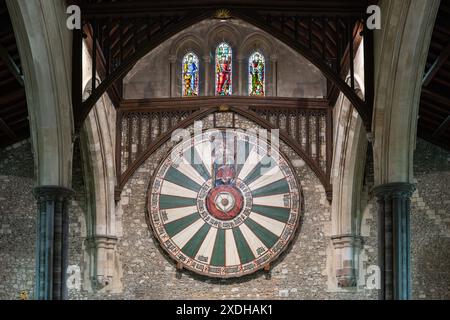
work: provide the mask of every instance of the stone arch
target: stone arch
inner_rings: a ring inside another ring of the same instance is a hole
[[[87,171],[93,173],[92,175],[86,175],[86,179],[93,182],[95,199],[93,211],[95,214],[95,225],[92,229],[92,233],[106,235],[116,233],[114,221],[109,215],[114,212],[114,191],[116,179],[114,158],[115,150],[115,128],[111,122],[115,116],[115,111],[111,104],[108,97],[104,95],[89,115],[88,120],[84,126],[80,139],[82,143],[85,159],[84,163],[90,167]],[[92,89],[90,81],[84,92],[88,92]]]
[[[240,80],[239,74],[240,66],[239,62],[237,58],[241,41],[241,37],[235,27],[231,25],[219,25],[210,31],[207,36],[207,49],[209,53],[209,60],[207,63],[209,67],[208,76],[204,79],[211,79],[211,89],[208,90],[208,95],[215,96],[215,61],[216,49],[219,44],[224,42],[231,46],[233,63],[232,70],[233,95],[241,95],[238,84]]]
[[[25,79],[25,86],[29,115],[36,175],[36,182],[38,186],[49,185],[70,188],[71,186],[73,143],[72,145],[73,125],[71,94],[71,34],[65,24],[65,8],[63,2],[43,1],[7,1],[7,3],[14,29]]]
[[[358,161],[365,159],[365,152],[358,154],[361,139],[367,146],[367,141],[361,120],[356,111],[349,101],[345,97],[341,95],[338,101],[337,108],[337,113],[333,163],[332,170],[333,194],[333,205],[336,210],[336,214],[333,229],[334,234],[352,234],[357,231],[357,227],[351,216],[355,211],[356,201],[354,198],[360,190],[353,190],[357,184],[355,180],[363,177],[363,172],[356,172],[356,165]],[[355,90],[359,96],[363,97],[363,92],[360,87],[358,82],[355,82]]]
[[[341,93],[334,108],[334,126],[333,161],[331,175],[331,182],[333,186],[333,199],[331,211],[331,221],[333,253],[332,257],[334,264],[330,281],[332,290],[357,286],[357,281],[363,270],[359,263],[359,254],[362,249],[361,242],[362,207],[363,183],[367,149],[368,145],[367,134],[362,120],[351,102]],[[356,53],[354,61],[355,69],[355,92],[361,99],[365,97],[364,77],[364,46],[362,42]],[[348,75],[345,82],[350,83],[351,79]]]
[[[332,218],[332,241],[334,248],[334,278],[332,282],[337,281],[337,287],[345,288],[357,286],[359,262],[358,256],[361,245],[360,225],[361,221],[361,199],[367,148],[368,144],[366,133],[362,120],[348,99],[341,94],[336,107],[337,118],[335,122],[335,139],[332,171],[331,178],[333,187]],[[360,97],[364,96],[363,88],[356,82],[356,91]]]
[[[120,265],[116,251],[116,246],[120,229],[116,220],[116,211],[121,210],[121,203],[115,204],[114,193],[116,182],[115,155],[115,109],[106,93],[97,103],[88,116],[82,128],[80,136],[83,170],[87,196],[86,215],[86,228],[85,257],[88,265],[85,274],[86,287],[92,290],[104,290],[116,292],[121,290],[120,275]],[[92,89],[92,80],[87,82],[84,93],[85,97],[89,95]]]
[[[68,251],[69,199],[73,194],[72,187],[73,136],[74,130],[71,94],[71,57],[72,35],[65,24],[66,18],[64,2],[60,1],[6,1],[10,15],[19,51],[23,71],[35,165],[36,185],[34,192],[37,199],[37,227],[35,300],[61,300],[67,297],[66,283],[68,262]]]
[[[240,53],[237,58],[241,67],[239,80],[240,82],[240,92],[244,95],[248,95],[248,60],[251,54],[257,51],[264,55],[266,64],[266,96],[276,96],[277,70],[277,57],[278,51],[276,46],[270,43],[270,42],[265,35],[259,32],[256,32],[251,34],[243,40],[239,50]]]
[[[382,1],[383,25],[380,31],[375,32],[375,96],[373,120],[375,185],[400,182],[413,183],[413,152],[415,148],[417,127],[417,120],[423,76],[434,24],[440,2],[439,0],[434,0],[425,2],[408,0],[399,2],[393,1]]]
[[[381,284],[380,297],[384,299],[409,300],[411,293],[410,204],[410,199],[415,188],[413,184],[413,158],[416,142],[417,122],[423,76],[435,21],[440,4],[440,0],[421,1],[409,0],[407,1],[381,1],[381,8],[384,13],[382,29],[374,33],[375,57],[375,90],[374,111],[372,124],[375,184],[374,193],[378,202],[379,254],[378,260],[381,270]]]
[[[200,67],[200,81],[199,85],[200,95],[204,95],[206,91],[205,70],[206,67],[205,58],[207,56],[204,41],[194,34],[187,34],[174,41],[170,49],[170,53],[169,57],[171,77],[171,97],[177,97],[181,96],[181,73],[182,71],[181,66],[183,57],[188,53],[191,52],[195,53],[199,59]]]
[[[258,50],[268,59],[273,55],[277,55],[277,47],[270,43],[270,40],[263,34],[259,32],[254,32],[246,37],[242,42],[240,49],[240,56],[244,57],[244,58],[248,56],[254,52],[254,51]]]
[[[193,34],[186,34],[181,37],[175,40],[171,46],[170,55],[178,58],[176,59],[181,59],[184,55],[190,51],[194,52],[196,54],[201,58],[205,53],[205,49],[204,40],[200,39],[197,35]]]
[[[210,52],[215,53],[215,50],[218,44],[222,42],[227,42],[233,49],[233,55],[238,54],[238,49],[241,43],[241,37],[239,33],[235,27],[227,24],[228,25],[219,25],[214,28],[210,30],[206,37],[207,41],[207,47]]]

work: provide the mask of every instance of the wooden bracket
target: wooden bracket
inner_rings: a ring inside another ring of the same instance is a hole
[[[181,262],[177,262],[176,267],[176,277],[177,279],[181,279],[182,275],[182,270],[183,272],[184,268]]]
[[[114,197],[116,202],[119,202],[121,199],[122,189],[120,189],[120,188],[116,186],[114,192]]]
[[[266,280],[270,280],[271,278],[271,267],[270,262],[268,265],[267,263],[264,267],[265,276]]]
[[[230,107],[227,105],[220,105],[219,108],[219,112],[228,112],[230,111]]]

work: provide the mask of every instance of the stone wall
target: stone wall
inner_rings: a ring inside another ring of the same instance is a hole
[[[151,175],[172,147],[172,143],[167,143],[146,161],[127,184],[123,196],[123,235],[118,246],[118,253],[122,261],[123,275],[123,294],[111,294],[107,292],[89,293],[85,290],[72,290],[72,298],[83,299],[306,299],[377,299],[378,291],[373,289],[374,283],[370,283],[377,261],[377,204],[370,192],[374,184],[373,161],[369,151],[365,175],[360,228],[363,242],[359,258],[359,276],[357,289],[338,289],[330,282],[332,246],[330,242],[331,223],[330,206],[326,200],[323,188],[314,174],[291,149],[282,143],[282,151],[292,162],[301,182],[304,199],[304,209],[299,233],[291,248],[276,261],[269,280],[264,272],[234,280],[215,280],[202,277],[186,271],[177,274],[174,263],[161,249],[151,232],[146,219],[146,201]],[[450,195],[446,187],[449,177],[449,153],[419,139],[416,154],[416,175],[418,191],[414,194],[412,202],[412,231],[413,299],[449,299],[450,272],[448,252],[449,246],[449,215]],[[237,123],[243,129],[256,126],[249,121],[239,117]],[[78,253],[71,261],[83,269],[85,263]],[[82,240],[82,234],[71,231],[79,246]],[[225,127],[228,120],[218,117],[216,122]],[[212,127],[212,118],[203,120],[206,127]],[[79,227],[83,224],[81,216],[77,221]]]
[[[0,300],[18,300],[22,291],[31,298],[33,296],[34,284],[36,227],[36,214],[37,208],[33,194],[34,180],[34,165],[30,141],[27,140],[0,150]]]
[[[149,184],[153,173],[162,159],[168,154],[173,144],[169,141],[145,162],[125,186],[122,196],[123,212],[123,236],[118,247],[123,265],[123,274],[124,294],[119,296],[128,299],[305,299],[367,299],[376,297],[376,291],[366,290],[364,279],[358,289],[334,292],[328,288],[328,279],[329,267],[327,263],[327,256],[330,243],[331,229],[330,205],[327,200],[323,187],[310,168],[306,166],[304,161],[287,146],[282,143],[282,151],[292,162],[302,186],[304,198],[304,207],[298,236],[286,254],[276,261],[269,281],[263,271],[254,275],[234,280],[212,280],[184,271],[179,278],[173,261],[167,257],[151,234],[146,218],[146,203]],[[256,128],[255,124],[238,116],[236,126],[243,129]],[[226,127],[232,120],[221,119],[227,114],[217,114],[217,123]],[[203,121],[203,128],[212,128],[212,115]],[[377,254],[375,249],[370,252],[366,249],[365,254],[372,257]],[[372,240],[376,235],[376,228],[368,232]]]
[[[411,200],[411,245],[412,299],[417,300],[442,299],[450,299],[450,188],[450,152],[444,150],[421,139],[418,139],[414,157],[414,173],[416,188]],[[371,228],[372,237],[368,238],[364,237],[364,245],[369,253],[374,251],[375,259],[369,257],[370,265],[376,265],[377,241],[376,229],[377,225],[377,205],[376,200],[371,194],[367,200],[367,205],[363,215],[363,221],[368,218],[367,223],[363,223],[361,230],[363,237],[367,226]],[[373,162],[371,152],[369,152],[365,176],[365,191],[368,196],[374,183]],[[360,261],[366,260],[365,253]]]
[[[305,299],[377,299],[377,290],[369,290],[367,283],[369,272],[367,268],[376,264],[377,245],[376,234],[376,202],[369,194],[373,184],[373,172],[370,155],[366,169],[365,188],[361,232],[363,239],[363,249],[359,260],[361,268],[358,288],[349,290],[333,289],[329,282],[330,264],[330,206],[326,200],[322,186],[313,173],[296,154],[283,144],[282,150],[292,162],[300,178],[304,197],[304,210],[298,236],[288,251],[275,263],[270,280],[263,272],[236,280],[214,280],[203,278],[188,272],[183,272],[180,278],[171,259],[164,254],[152,235],[146,220],[146,197],[151,175],[160,161],[171,148],[171,144],[166,144],[148,159],[128,183],[123,194],[123,234],[118,247],[123,269],[123,291],[120,295],[106,292],[89,293],[82,279],[87,271],[84,245],[86,196],[78,148],[75,148],[74,175],[73,187],[77,192],[71,206],[70,231],[71,299]],[[412,199],[412,253],[413,299],[450,299],[450,255],[450,191],[448,187],[450,180],[450,153],[418,139],[415,164],[415,174],[417,181],[417,190]],[[35,220],[36,210],[32,189],[34,185],[33,162],[29,140],[0,151],[0,299],[19,299],[22,290],[31,298],[33,294],[34,278]],[[248,121],[241,118],[237,121],[242,128],[254,126]]]
[[[29,139],[0,150],[0,299],[19,300],[22,292],[31,300],[34,294],[36,230],[36,216],[37,208],[35,199],[33,195],[33,189],[35,185],[34,166],[31,144]],[[81,166],[80,149],[76,146],[74,155],[73,182],[73,188],[76,192],[70,206],[69,223],[70,232],[69,237],[69,264],[74,272],[83,271],[83,245],[85,233],[85,191]],[[80,297],[77,290],[70,290],[71,297]],[[76,274],[74,279],[78,279],[78,274]]]
[[[414,163],[414,172],[417,188],[412,198],[411,233],[413,299],[450,299],[450,153],[422,140],[418,140]]]

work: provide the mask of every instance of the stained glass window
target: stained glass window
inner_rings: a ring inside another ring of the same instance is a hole
[[[182,95],[184,97],[199,96],[199,60],[197,56],[193,53],[189,53],[184,56],[182,64]]]
[[[249,61],[249,96],[265,96],[265,59],[263,55],[259,52],[255,52],[250,56]]]
[[[227,96],[232,94],[232,48],[226,43],[220,43],[216,50],[216,95]]]

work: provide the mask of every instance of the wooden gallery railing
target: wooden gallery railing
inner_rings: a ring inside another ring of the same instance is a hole
[[[138,168],[156,151],[165,143],[171,139],[171,135],[175,130],[188,127],[196,121],[200,120],[210,115],[225,112],[232,114],[233,127],[236,123],[236,119],[242,117],[252,121],[266,129],[280,129],[280,139],[295,151],[315,173],[323,185],[327,194],[327,198],[331,200],[332,191],[330,181],[332,154],[332,111],[326,99],[259,98],[245,97],[230,97],[224,98],[210,97],[175,99],[130,100],[122,102],[117,114],[117,127],[116,166],[118,181],[116,191],[116,200],[120,200],[120,195],[126,183]]]

